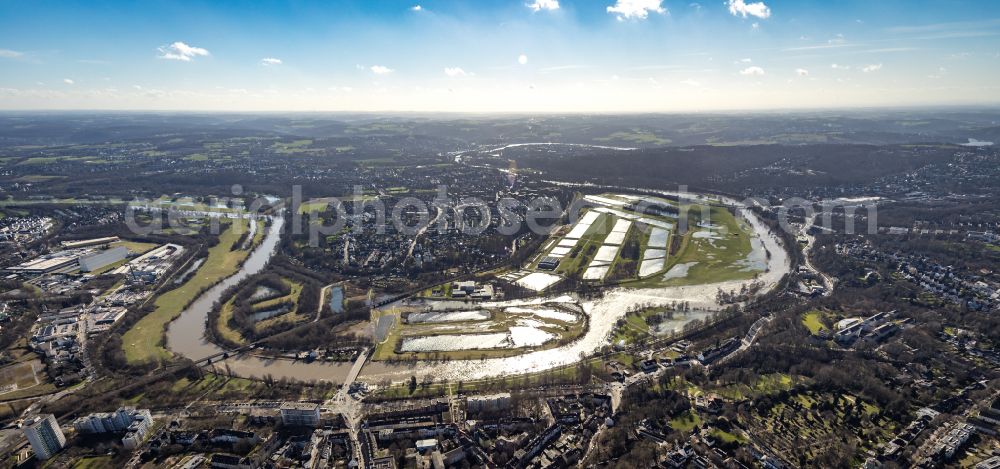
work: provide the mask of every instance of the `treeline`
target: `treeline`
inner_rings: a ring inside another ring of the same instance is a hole
[[[553,179],[582,181],[623,186],[674,189],[680,184],[688,184],[693,191],[713,189],[735,192],[754,189],[768,191],[787,189],[801,192],[819,187],[873,182],[881,177],[913,171],[933,163],[946,163],[952,160],[955,149],[946,147],[915,150],[901,145],[816,144],[789,146],[776,145],[698,146],[683,148],[656,148],[622,152],[596,150],[574,156],[570,165],[565,158],[553,157],[551,153],[527,155],[519,164],[543,171]],[[782,167],[814,170],[809,178],[783,178],[777,188],[774,173],[759,168]]]

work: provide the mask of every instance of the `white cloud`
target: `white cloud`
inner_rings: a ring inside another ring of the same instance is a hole
[[[746,3],[745,0],[728,0],[727,4],[730,13],[735,16],[741,16],[744,18],[751,16],[757,17],[763,19],[769,18],[771,14],[771,9],[762,2],[758,2]]]
[[[765,71],[761,67],[757,66],[752,66],[740,71],[740,75],[753,76],[760,76],[765,74]]]
[[[807,69],[799,68],[794,71],[797,75],[802,77],[809,76],[809,72]]]
[[[545,73],[564,71],[569,70],[575,70],[591,68],[589,65],[577,64],[570,64],[568,65],[560,65],[556,66],[546,67],[539,69],[540,72]]]
[[[186,61],[190,61],[194,58],[200,56],[206,56],[210,55],[209,51],[203,48],[190,46],[184,42],[178,41],[166,46],[161,46],[158,49],[161,54],[159,57],[164,59]]]
[[[276,65],[280,65],[284,62],[280,59],[271,57],[269,57],[261,59],[261,65],[270,66]]]
[[[522,65],[526,65],[528,61],[528,57],[524,54],[520,54],[517,59],[518,63]]]
[[[370,66],[370,70],[374,73],[378,75],[383,75],[392,73],[394,70],[390,68],[384,66],[378,65]]]
[[[701,83],[695,80],[691,79],[687,79],[680,82],[682,84],[694,87],[701,87]]]
[[[64,78],[63,81],[66,84],[70,85],[74,85],[75,84],[74,80],[73,80],[69,78]]]
[[[874,72],[878,71],[882,69],[882,64],[880,63],[878,64],[871,64],[867,65],[862,68],[862,71],[866,73]]]
[[[411,11],[418,12],[422,11],[423,9],[421,5],[418,4],[413,6],[410,9]]]
[[[527,7],[536,12],[543,10],[553,11],[559,9],[560,7],[558,0],[535,0],[530,3],[525,4]]]
[[[661,6],[662,0],[616,0],[615,5],[607,6],[607,12],[617,14],[618,20],[633,19],[646,19],[650,12],[661,14],[667,13],[667,10]]]
[[[758,31],[760,30],[760,26],[759,22],[754,22],[753,24],[752,22],[751,29],[754,31]]]
[[[7,49],[0,49],[0,58],[18,58],[23,56],[24,54],[21,52],[16,51]]]
[[[752,59],[750,58],[743,58],[738,61],[740,63],[751,63],[752,61]]]
[[[444,70],[445,75],[452,77],[460,77],[469,75],[460,67],[446,67]]]
[[[849,70],[852,68],[849,66],[841,65],[834,63],[832,65],[831,63],[831,68],[837,70]]]

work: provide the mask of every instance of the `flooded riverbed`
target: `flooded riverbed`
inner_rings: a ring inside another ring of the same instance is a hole
[[[750,280],[709,284],[642,289],[616,288],[607,290],[602,298],[578,302],[571,296],[488,303],[481,305],[486,308],[501,308],[533,306],[546,311],[545,304],[577,307],[589,317],[589,327],[584,335],[574,342],[551,349],[526,353],[515,357],[478,360],[454,360],[447,362],[420,362],[394,365],[381,362],[366,363],[359,379],[373,383],[387,380],[401,381],[414,374],[431,374],[440,379],[472,379],[540,371],[577,362],[581,354],[590,354],[607,344],[615,323],[630,308],[640,304],[664,306],[685,301],[696,310],[705,311],[717,308],[715,301],[717,290],[738,290]],[[194,359],[210,356],[222,351],[219,347],[203,339],[203,332],[208,312],[225,289],[264,267],[280,236],[281,220],[276,218],[260,248],[253,253],[239,272],[203,295],[175,321],[169,325],[166,343],[173,352]],[[352,363],[329,363],[274,360],[251,356],[226,360],[227,364],[236,375],[256,377],[267,375],[279,378],[341,382],[347,375]],[[745,265],[763,269],[757,280],[765,284],[765,290],[772,289],[789,269],[787,253],[767,227],[745,208],[740,211],[757,235]],[[693,313],[677,317],[657,328],[664,333],[668,328],[679,329],[691,321],[704,318],[708,313]],[[469,304],[461,302],[436,302],[432,310],[470,310]],[[521,334],[524,343],[534,343],[538,338]]]

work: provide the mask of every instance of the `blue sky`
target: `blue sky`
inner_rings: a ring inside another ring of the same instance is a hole
[[[100,1],[68,2],[0,0],[0,109],[80,109],[377,111],[552,112],[668,112],[881,106],[1000,104],[1000,10],[993,1],[865,1],[717,0],[700,2],[661,0],[519,0],[375,2]]]

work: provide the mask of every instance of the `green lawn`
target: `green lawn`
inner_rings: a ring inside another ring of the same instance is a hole
[[[823,313],[819,311],[812,311],[803,315],[802,321],[812,335],[818,335],[822,331],[828,330],[822,321]]]
[[[244,344],[245,342],[241,334],[229,326],[229,322],[232,318],[233,314],[233,305],[235,297],[228,300],[220,309],[218,321],[216,323],[216,333],[231,342],[240,344]]]
[[[138,255],[144,254],[157,247],[159,244],[151,243],[137,242],[124,240],[118,242],[112,243],[112,246],[124,246],[131,252]]]
[[[101,456],[97,457],[87,457],[76,460],[73,466],[73,469],[97,469],[106,468],[111,465],[112,458],[109,456]]]
[[[686,433],[691,431],[696,427],[700,425],[702,421],[700,417],[696,412],[690,410],[670,420],[671,428],[679,432]]]
[[[737,442],[744,445],[747,441],[744,436],[728,432],[723,431],[718,429],[714,429],[709,433],[721,441],[726,443],[730,443]]]
[[[795,385],[804,382],[805,378],[798,376],[793,377],[789,375],[780,373],[762,375],[754,382],[750,385],[744,384],[733,384],[710,390],[728,399],[735,400],[747,399],[776,394],[782,391],[790,391]]]
[[[301,203],[299,207],[299,213],[306,214],[314,212],[322,212],[326,210],[329,204],[329,202],[325,200],[320,200],[312,201],[312,200]]]
[[[180,314],[183,308],[204,288],[209,287],[236,272],[241,261],[249,254],[245,251],[230,251],[231,247],[247,229],[247,220],[237,218],[220,236],[218,244],[210,249],[206,260],[189,281],[180,287],[157,297],[154,303],[154,311],[139,320],[122,338],[124,350],[129,363],[140,363],[160,359],[169,359],[171,355],[163,346],[162,339],[166,325]]]
[[[666,283],[673,285],[687,285],[713,283],[751,278],[756,272],[747,271],[742,262],[752,250],[750,230],[724,207],[712,206],[710,211],[711,223],[722,228],[715,230],[719,239],[699,238],[694,234],[698,231],[706,231],[691,225],[686,246],[671,264],[698,262],[689,268],[687,276],[670,280]]]

